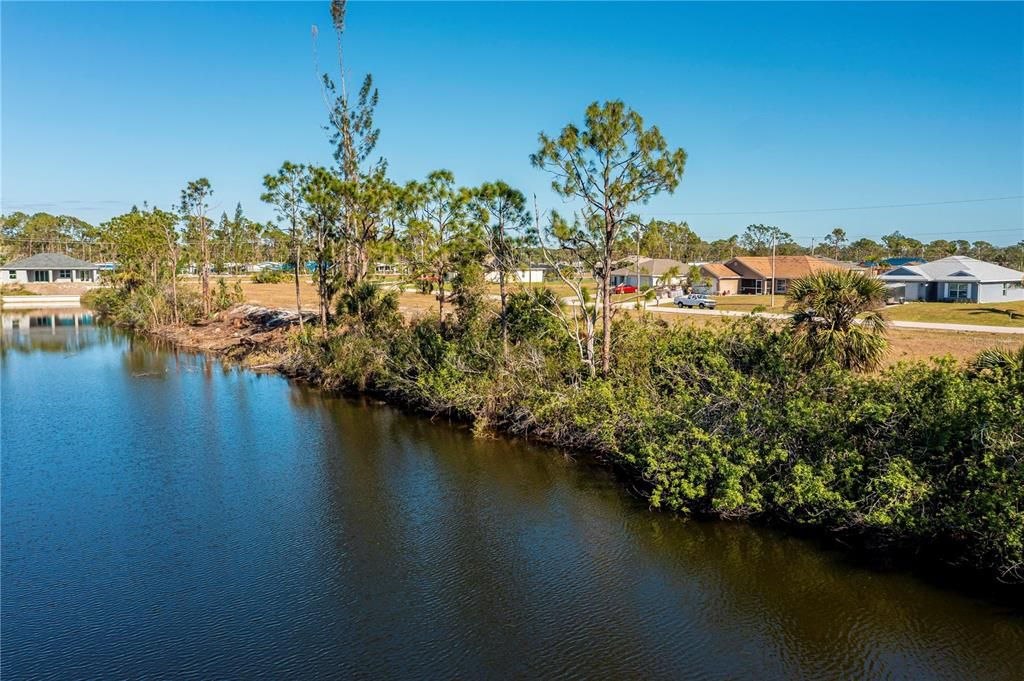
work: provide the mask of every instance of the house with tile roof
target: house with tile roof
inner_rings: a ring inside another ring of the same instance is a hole
[[[908,301],[995,303],[999,302],[1024,301],[1024,272],[965,256],[951,256],[936,261],[912,265],[903,265],[887,271],[877,278],[892,286],[901,285],[905,287],[904,297]]]
[[[825,258],[803,255],[787,255],[783,256],[737,256],[723,264],[739,276],[738,292],[742,294],[766,294],[770,293],[785,294],[791,281],[808,275],[827,270],[845,269],[864,272],[865,268],[858,265]]]
[[[0,265],[0,284],[61,283],[86,282],[90,283],[98,281],[99,267],[95,264],[59,253],[40,253]]]
[[[731,269],[723,263],[706,263],[700,266],[701,275],[708,284],[707,293],[711,295],[734,295],[739,293],[741,275]]]

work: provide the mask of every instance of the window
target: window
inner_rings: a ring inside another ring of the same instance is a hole
[[[969,297],[969,283],[959,283],[950,283],[948,286],[948,297],[952,299],[961,300],[967,300]]]
[[[33,282],[49,282],[50,279],[48,270],[34,270],[32,278]]]
[[[83,281],[92,281],[92,275],[91,271],[87,270],[79,270],[77,273],[78,280]]]
[[[71,270],[58,270],[58,277],[56,278],[63,279],[71,279],[72,275]]]
[[[775,282],[775,293],[780,294],[785,294],[788,288],[789,280],[785,279],[776,279]]]
[[[9,279],[16,279],[17,277],[16,271],[12,270],[10,271],[9,272]]]
[[[740,293],[747,294],[761,294],[764,292],[765,282],[759,279],[756,280],[752,279],[742,279],[740,285]]]

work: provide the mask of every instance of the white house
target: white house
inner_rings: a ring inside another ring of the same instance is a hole
[[[510,272],[507,277],[507,281],[516,283],[533,284],[544,282],[544,278],[545,270],[541,268],[530,267]],[[499,280],[499,274],[496,270],[492,270],[485,273],[485,280],[496,284]]]
[[[654,287],[668,285],[675,285],[685,280],[689,265],[677,260],[657,258],[651,258],[640,256],[639,261],[639,287]],[[612,285],[616,286],[620,284],[638,286],[638,277],[637,256],[632,256],[626,259],[630,263],[610,272]]]
[[[1024,273],[1005,267],[966,256],[951,256],[934,262],[900,266],[879,275],[879,279],[887,283],[896,283],[905,285],[905,299],[909,301],[954,301],[984,303],[994,303],[1024,300]]]
[[[0,266],[0,284],[54,283],[94,282],[99,280],[98,272],[100,268],[94,264],[59,253],[42,253],[12,261]]]

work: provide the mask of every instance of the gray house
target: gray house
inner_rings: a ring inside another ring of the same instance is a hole
[[[12,261],[0,266],[0,284],[57,283],[90,282],[98,281],[98,265],[58,253],[42,253]]]
[[[616,286],[621,284],[645,287],[652,287],[677,284],[684,280],[689,265],[677,260],[657,258],[639,257],[639,285],[638,281],[637,256],[630,256],[628,265],[610,271],[612,285]],[[671,272],[675,273],[667,276]]]
[[[877,277],[888,284],[905,285],[905,300],[910,301],[925,301],[993,303],[1024,300],[1024,273],[1006,267],[964,256],[951,256],[937,261],[913,265],[903,265],[890,270]]]

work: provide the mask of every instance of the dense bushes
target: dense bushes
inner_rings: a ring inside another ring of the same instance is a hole
[[[191,287],[179,285],[176,292],[172,292],[170,285],[155,285],[150,282],[134,285],[116,285],[93,289],[82,296],[82,303],[96,311],[102,318],[119,325],[139,330],[151,330],[163,325],[172,324],[174,320],[174,302],[176,298],[178,317],[181,324],[194,324],[203,318],[202,302],[198,291]],[[221,311],[242,301],[244,296],[237,280],[230,288],[223,278],[219,278],[212,293],[212,310]]]
[[[134,329],[153,329],[159,326],[172,323],[174,315],[171,291],[167,288],[146,283],[135,287],[104,287],[92,290],[82,296],[82,303],[96,311],[100,317],[116,324]],[[189,324],[194,323],[202,317],[201,299],[195,290],[179,288],[177,295],[179,318],[182,323]]]
[[[290,274],[282,270],[274,269],[263,269],[252,275],[252,282],[260,284],[272,284],[279,283],[291,278]]]
[[[793,357],[791,333],[749,318],[718,329],[683,328],[649,318],[617,323],[613,370],[607,378],[591,378],[553,317],[521,293],[509,302],[511,349],[504,360],[498,322],[491,315],[461,314],[442,322],[431,316],[403,326],[392,306],[363,303],[363,309],[383,310],[370,325],[354,316],[352,300],[327,339],[312,331],[296,339],[291,365],[331,388],[373,391],[414,407],[473,421],[478,429],[497,429],[600,452],[638,482],[654,507],[727,517],[763,517],[861,534],[872,543],[938,551],[945,558],[995,570],[1007,581],[1024,579],[1024,373],[1008,364],[968,372],[947,361],[901,365],[876,375],[859,375],[835,367],[807,370]]]

